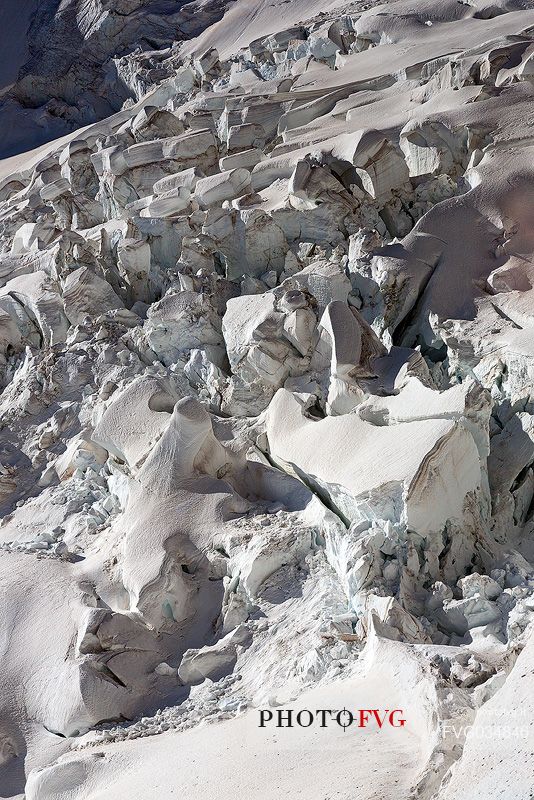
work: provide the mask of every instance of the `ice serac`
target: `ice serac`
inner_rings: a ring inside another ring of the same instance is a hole
[[[315,800],[356,790],[361,800],[496,800],[531,797],[529,746],[493,736],[509,715],[527,709],[534,617],[534,203],[532,157],[534,4],[531,0],[387,2],[220,0],[73,0],[15,3],[3,0],[0,20],[0,796],[50,800],[219,795],[301,796]],[[291,729],[290,747],[247,728],[259,708],[358,706],[406,707],[407,729],[358,732]]]
[[[281,388],[271,403],[267,416],[267,434],[271,456],[291,466],[297,474],[313,482],[325,492],[347,519],[359,522],[368,515],[373,515],[373,506],[379,505],[375,513],[393,522],[401,519],[410,527],[424,535],[438,532],[449,520],[462,518],[464,505],[467,495],[481,489],[482,481],[478,451],[472,436],[460,422],[444,419],[410,421],[392,426],[375,426],[353,414],[319,420],[306,416],[306,405],[294,395]],[[360,512],[360,505],[369,510]],[[386,498],[390,499],[389,510]]]

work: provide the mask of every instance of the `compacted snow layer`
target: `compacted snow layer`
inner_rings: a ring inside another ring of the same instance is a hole
[[[91,800],[173,796],[349,798],[364,800],[528,800],[532,789],[532,626],[534,615],[534,271],[532,138],[534,5],[530,0],[321,3],[197,2],[70,0],[2,7],[0,125],[0,279],[0,797],[33,800]],[[327,708],[402,709],[407,725],[381,729],[259,728],[259,712]]]
[[[27,797],[57,800],[62,796],[66,785],[79,800],[95,800],[105,795],[136,800],[158,800],[164,795],[186,794],[194,800],[201,800],[215,791],[220,798],[234,798],[236,791],[263,800],[273,800],[281,794],[295,798],[309,798],[315,787],[328,785],[329,796],[349,800],[355,795],[369,797],[388,796],[393,784],[396,791],[407,793],[418,771],[421,750],[417,735],[405,727],[389,726],[383,732],[376,726],[359,729],[344,729],[335,723],[332,727],[284,728],[270,730],[258,727],[259,713],[255,711],[216,725],[202,726],[188,732],[166,733],[136,742],[108,746],[103,758],[95,758],[91,751],[73,755],[35,776],[35,783],[29,785]],[[374,708],[382,708],[397,700],[394,692],[387,692],[371,679],[364,681],[346,681],[304,693],[298,704],[283,708],[297,715],[302,706],[306,709],[342,708],[348,697],[355,707],[364,707],[371,702]],[[160,770],[162,762],[168,765],[164,773]]]

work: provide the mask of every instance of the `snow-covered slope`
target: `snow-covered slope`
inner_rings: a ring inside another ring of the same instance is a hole
[[[534,610],[534,204],[532,158],[534,4],[526,0],[367,3],[236,0],[232,3],[67,0],[2,6],[0,127],[0,275],[0,797],[33,800],[120,800],[169,796],[352,798],[363,800],[526,800],[531,797],[532,704],[529,691]],[[407,723],[399,729],[259,728],[259,710],[402,708]],[[496,729],[521,737],[504,755]]]

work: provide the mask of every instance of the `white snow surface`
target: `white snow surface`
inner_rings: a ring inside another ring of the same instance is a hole
[[[533,780],[534,464],[534,219],[532,111],[534,100],[534,2],[530,0],[398,0],[380,5],[363,2],[102,0],[9,3],[0,6],[0,796],[20,800],[159,800],[164,797],[343,800],[531,800]],[[259,727],[260,711],[402,709],[404,727]]]

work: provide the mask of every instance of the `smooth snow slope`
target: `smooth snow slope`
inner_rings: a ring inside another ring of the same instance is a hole
[[[329,0],[325,2],[318,0],[256,0],[241,0],[230,5],[222,20],[210,27],[198,37],[194,38],[184,46],[183,53],[200,53],[212,47],[216,47],[221,55],[226,58],[246,47],[253,41],[278,32],[318,15],[327,15],[345,8],[347,4],[341,0]],[[364,4],[354,3],[355,7]]]
[[[79,800],[100,800],[110,796],[132,800],[159,800],[163,797],[179,797],[186,794],[193,800],[200,800],[213,794],[225,800],[238,796],[248,796],[263,800],[275,800],[282,795],[293,798],[329,798],[371,800],[393,796],[406,796],[417,779],[428,751],[429,737],[432,733],[427,703],[428,680],[420,666],[406,654],[402,654],[398,673],[376,662],[367,674],[305,692],[297,702],[285,702],[281,708],[296,715],[302,709],[352,709],[357,717],[357,709],[401,709],[406,723],[403,727],[384,726],[381,730],[373,723],[362,729],[355,727],[343,729],[335,723],[323,729],[315,725],[308,727],[259,727],[259,710],[250,711],[237,719],[199,727],[183,733],[170,732],[138,741],[108,746],[103,754],[89,749],[64,757],[56,766],[35,775],[28,785],[27,800],[62,800],[66,797],[75,797]]]

